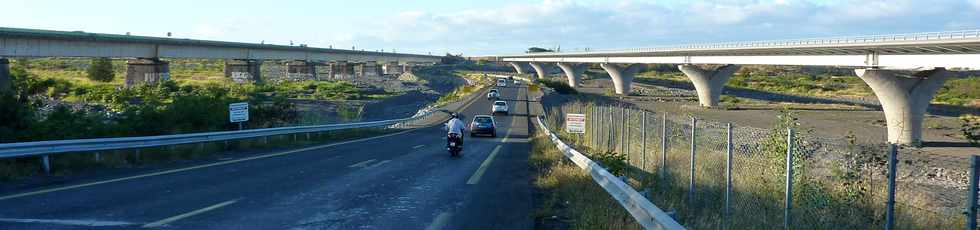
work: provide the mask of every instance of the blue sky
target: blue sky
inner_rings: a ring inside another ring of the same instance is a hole
[[[702,1],[577,1],[555,0],[538,1],[496,0],[469,1],[457,0],[400,1],[392,0],[298,1],[293,0],[263,1],[240,0],[236,1],[196,0],[140,1],[107,0],[103,1],[3,0],[0,27],[11,27],[95,32],[157,36],[173,33],[174,37],[277,44],[305,44],[320,47],[350,48],[420,53],[462,53],[466,55],[506,54],[520,52],[530,46],[552,47],[561,46],[563,50],[643,47],[690,43],[799,38],[980,29],[980,0],[841,0],[819,1],[797,0],[756,1],[740,0]]]

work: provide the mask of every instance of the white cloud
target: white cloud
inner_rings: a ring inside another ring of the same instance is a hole
[[[493,54],[519,52],[530,46],[554,47],[561,44],[563,49],[633,47],[702,42],[820,37],[826,36],[895,33],[976,28],[980,27],[980,11],[967,9],[980,9],[980,0],[946,0],[928,1],[906,0],[847,0],[832,2],[817,2],[802,0],[751,1],[747,0],[671,3],[623,1],[616,3],[583,3],[564,0],[547,0],[542,2],[507,5],[496,9],[472,9],[453,12],[405,12],[373,22],[352,35],[351,40],[383,47],[399,46],[418,50],[448,50],[470,54]]]

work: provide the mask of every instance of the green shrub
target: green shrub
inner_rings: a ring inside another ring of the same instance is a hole
[[[87,74],[88,78],[94,81],[103,82],[110,82],[114,79],[114,75],[112,63],[109,58],[97,58],[92,60],[91,64],[87,70]]]
[[[560,81],[545,79],[539,79],[539,82],[544,85],[548,87],[553,89],[556,92],[560,94],[576,94],[579,92],[564,82]]]

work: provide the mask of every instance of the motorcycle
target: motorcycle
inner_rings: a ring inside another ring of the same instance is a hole
[[[447,137],[447,149],[453,158],[454,157],[460,156],[460,152],[462,151],[462,140],[460,134],[450,133]]]

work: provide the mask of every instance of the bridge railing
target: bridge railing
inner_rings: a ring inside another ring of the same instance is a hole
[[[860,36],[816,38],[802,39],[772,40],[731,42],[713,43],[701,43],[641,48],[619,49],[604,49],[584,51],[558,52],[534,53],[514,56],[544,56],[558,54],[566,54],[570,55],[581,54],[605,54],[659,52],[684,51],[714,49],[734,49],[757,48],[779,48],[809,46],[850,45],[855,45],[866,44],[871,45],[883,43],[914,41],[940,41],[970,39],[980,39],[980,30],[962,30],[958,31],[932,32],[897,34]]]

